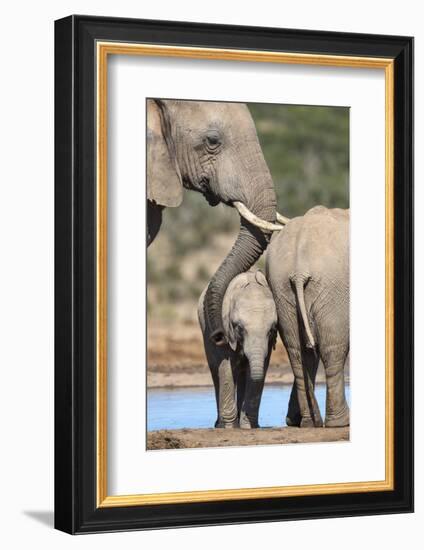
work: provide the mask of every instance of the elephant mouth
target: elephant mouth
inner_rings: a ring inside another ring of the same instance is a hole
[[[220,202],[220,200],[214,193],[210,192],[205,192],[204,195],[209,205],[213,207],[219,204]]]
[[[201,187],[201,191],[207,201],[209,205],[213,207],[217,205],[221,202],[220,198],[211,190],[209,183],[209,179],[204,177],[201,181],[200,185]]]

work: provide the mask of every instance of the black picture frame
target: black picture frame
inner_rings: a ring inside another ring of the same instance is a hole
[[[82,16],[73,15],[55,22],[55,528],[72,534],[123,530],[273,521],[409,512],[413,511],[413,39],[409,37],[234,26]],[[95,44],[98,40],[284,52],[389,58],[394,60],[394,312],[394,490],[357,493],[139,506],[97,507],[96,490],[96,172]]]

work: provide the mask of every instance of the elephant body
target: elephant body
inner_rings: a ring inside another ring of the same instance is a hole
[[[222,307],[225,292],[229,284],[237,275],[246,271],[256,262],[267,246],[273,230],[282,229],[276,225],[276,198],[273,183],[258,140],[254,123],[246,105],[239,103],[148,99],[147,107],[147,245],[151,244],[160,228],[163,208],[180,206],[183,196],[183,188],[201,192],[212,207],[221,203],[237,208],[241,215],[239,234],[232,248],[212,278],[204,297],[209,336],[215,344],[225,346],[226,338],[222,323]]]
[[[266,275],[277,306],[279,331],[289,356],[295,379],[290,399],[287,420],[287,425],[304,426],[323,426],[322,420],[314,392],[316,373],[320,357],[325,369],[327,388],[325,427],[349,426],[349,408],[345,398],[344,375],[344,364],[349,351],[349,210],[330,209],[320,206],[308,211],[304,216],[293,219],[280,234],[274,235],[268,250],[266,264]]]
[[[216,346],[210,339],[210,329],[205,318],[205,299],[207,288],[203,292],[198,303],[198,317],[204,340],[205,353],[214,383],[218,414],[215,427],[224,428],[238,427],[247,429],[258,427],[259,408],[267,369],[276,337],[277,325],[277,315],[274,300],[263,273],[250,271],[235,277],[230,283],[224,296],[222,312],[222,323],[228,344],[224,346]]]

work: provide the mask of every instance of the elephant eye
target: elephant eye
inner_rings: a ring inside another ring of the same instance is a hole
[[[213,150],[217,149],[221,143],[220,138],[218,132],[214,131],[210,132],[206,135],[205,142],[208,149]]]

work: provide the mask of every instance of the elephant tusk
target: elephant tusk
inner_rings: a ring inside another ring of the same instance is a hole
[[[288,218],[284,216],[277,212],[276,214],[276,218],[277,222],[283,225],[287,225],[290,221],[290,218]]]
[[[275,224],[264,220],[260,218],[251,212],[243,203],[238,201],[234,201],[233,205],[237,210],[241,216],[254,225],[263,230],[268,231],[279,231],[285,228],[283,225]]]

